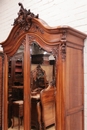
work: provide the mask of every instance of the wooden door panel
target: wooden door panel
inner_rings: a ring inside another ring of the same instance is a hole
[[[66,130],[83,130],[84,124],[83,125],[83,120],[84,104],[84,92],[83,75],[83,57],[82,50],[80,49],[73,48],[67,47],[66,65],[66,90],[65,88],[66,95],[65,93],[66,97]]]
[[[79,113],[72,114],[68,116],[67,115],[66,122],[66,130],[83,130],[82,125],[83,127],[82,120],[82,112],[77,112]]]
[[[75,49],[71,48],[68,48],[67,51],[68,52],[67,55],[68,53],[67,57],[66,70],[68,70],[66,73],[66,78],[67,76],[66,81],[66,100],[67,98],[66,103],[67,104],[66,107],[67,109],[71,109],[76,107],[84,105],[83,104],[83,75],[82,60],[82,51],[80,50]]]

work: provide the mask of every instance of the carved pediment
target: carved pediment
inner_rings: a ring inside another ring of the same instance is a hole
[[[34,18],[38,18],[38,14],[36,15],[34,15],[31,11],[30,13],[30,9],[28,10],[24,9],[23,5],[21,4],[23,3],[18,3],[20,7],[20,9],[18,13],[18,16],[14,21],[13,25],[19,25],[24,31],[28,31],[30,28],[32,24],[32,19]]]

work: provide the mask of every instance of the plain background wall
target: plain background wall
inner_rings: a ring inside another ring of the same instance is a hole
[[[47,24],[53,27],[55,26],[66,25],[70,26],[83,32],[87,34],[87,0],[19,0],[0,0],[0,42],[5,41],[8,36],[12,27],[12,23],[13,24],[15,18],[17,18],[17,14],[20,8],[18,5],[19,2],[23,3],[24,7],[24,8],[29,9],[36,15],[37,14],[39,14],[39,18],[43,19]],[[85,113],[84,117],[85,121],[85,130],[87,130],[87,38],[84,43],[84,89],[85,97],[84,95],[85,107]]]

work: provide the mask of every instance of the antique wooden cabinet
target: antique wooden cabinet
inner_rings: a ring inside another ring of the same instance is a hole
[[[83,55],[84,39],[86,38],[86,34],[83,33],[68,26],[64,26],[52,27],[48,26],[44,21],[39,18],[38,19],[38,15],[35,15],[28,10],[24,9],[23,4],[19,3],[20,8],[18,18],[16,18],[13,25],[14,25],[7,39],[3,42],[1,44],[3,48],[4,54],[4,67],[3,65],[4,71],[3,77],[4,97],[4,110],[3,108],[4,117],[2,123],[4,130],[7,130],[7,124],[8,96],[8,59],[14,55],[21,44],[24,46],[24,99],[24,130],[30,130],[30,81],[30,70],[31,66],[30,64],[31,60],[30,53],[30,47],[32,43],[33,42],[37,42],[40,47],[54,55],[56,61],[55,66],[55,79],[56,83],[55,102],[55,110],[56,114],[55,119],[56,123],[55,130],[84,130],[84,68],[83,59],[84,59]]]

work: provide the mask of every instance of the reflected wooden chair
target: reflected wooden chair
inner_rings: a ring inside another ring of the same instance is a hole
[[[45,128],[51,125],[55,124],[55,88],[53,87],[49,87],[46,89],[42,90],[40,94],[40,98],[41,104],[40,103],[41,107],[41,124],[42,130],[43,130],[47,129]]]
[[[37,98],[31,98],[31,129],[40,130],[40,119],[41,121],[40,116],[41,118],[40,113],[40,106],[38,105],[39,101]]]
[[[13,118],[17,117],[18,119],[18,130],[20,130],[20,123],[22,126],[23,113],[23,100],[19,100],[21,101],[14,101],[12,105],[12,114],[13,122],[12,129],[14,127],[14,123],[15,119]]]

